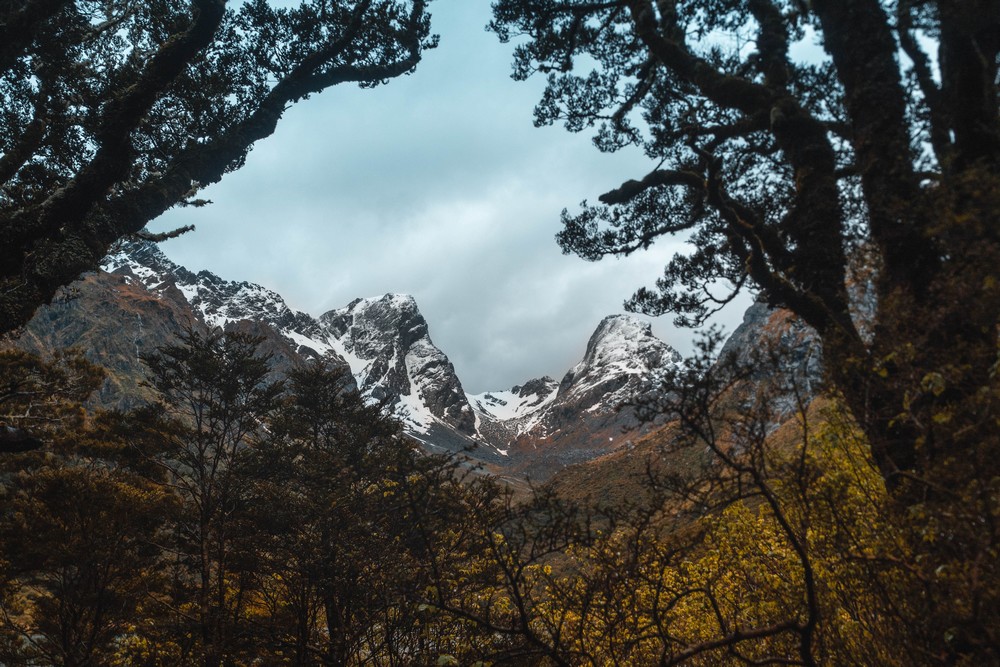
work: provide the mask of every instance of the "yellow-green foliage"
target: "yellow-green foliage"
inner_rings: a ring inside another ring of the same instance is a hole
[[[901,536],[887,516],[885,487],[857,430],[830,411],[818,427],[798,430],[796,446],[774,446],[764,487],[702,519],[703,538],[697,545],[683,544],[649,526],[620,528],[589,547],[570,548],[571,568],[549,578],[546,600],[537,608],[547,627],[559,629],[560,639],[580,664],[654,664],[665,658],[698,665],[745,664],[745,659],[799,659],[810,612],[806,581],[808,571],[815,591],[815,628],[805,648],[818,664],[877,665],[911,664],[895,640],[902,640],[908,582],[900,564],[907,560]]]
[[[489,479],[462,475],[453,462],[417,456],[389,420],[339,391],[342,378],[317,367],[308,391],[298,386],[297,403],[283,403],[266,437],[242,439],[226,469],[238,483],[223,526],[227,534],[200,578],[203,552],[192,549],[197,500],[178,491],[188,469],[162,474],[177,452],[160,445],[191,433],[152,412],[90,420],[57,419],[78,412],[78,394],[56,400],[48,433],[57,449],[17,457],[0,477],[0,663],[9,665],[82,664],[143,665],[229,664],[606,665],[724,665],[771,664],[905,666],[941,663],[940,639],[971,656],[959,639],[974,635],[937,618],[977,618],[994,595],[992,551],[920,550],[955,543],[957,526],[976,528],[997,515],[996,487],[975,480],[950,493],[904,507],[888,493],[863,436],[843,411],[823,399],[775,430],[752,414],[737,414],[728,428],[676,440],[703,464],[668,493],[652,467],[630,505],[597,510],[544,488],[523,504]],[[328,401],[313,404],[317,387],[329,389]],[[215,584],[205,597],[198,583],[210,577]],[[26,375],[12,356],[7,367]]]

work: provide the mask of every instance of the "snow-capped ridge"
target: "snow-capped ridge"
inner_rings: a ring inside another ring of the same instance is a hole
[[[618,446],[621,432],[641,428],[635,417],[618,409],[643,393],[660,389],[657,379],[681,357],[653,334],[650,323],[630,315],[613,315],[603,318],[590,337],[583,358],[558,381],[546,375],[505,390],[466,394],[450,360],[431,340],[428,324],[411,294],[395,293],[353,299],[346,306],[330,310],[317,317],[290,309],[278,293],[253,283],[228,281],[207,270],[194,273],[170,261],[154,243],[138,242],[125,245],[105,261],[105,268],[164,297],[187,303],[196,316],[209,326],[248,326],[247,321],[266,325],[298,359],[323,357],[349,366],[360,392],[369,400],[392,404],[408,433],[432,449],[460,451],[477,444],[477,457],[485,461],[518,460],[546,469],[554,463],[575,462]],[[535,451],[545,457],[545,463],[534,462]]]
[[[601,321],[590,338],[582,360],[566,373],[560,383],[548,377],[536,379],[503,391],[493,391],[467,396],[477,416],[476,426],[479,433],[528,469],[545,475],[565,465],[591,459],[627,443],[621,434],[640,432],[645,428],[629,406],[639,397],[663,391],[662,379],[681,359],[679,354],[653,334],[650,324],[630,315],[610,315]]]
[[[480,394],[468,395],[469,402],[481,413],[499,421],[518,419],[526,417],[548,405],[555,398],[559,385],[551,377],[546,376],[528,382],[523,385],[516,386],[509,390],[485,392]]]
[[[104,261],[105,270],[139,282],[152,292],[162,294],[174,287],[205,325],[222,328],[246,320],[265,323],[304,357],[326,357],[349,366],[359,389],[370,400],[387,400],[395,406],[410,433],[425,435],[433,429],[452,429],[470,436],[474,431],[474,416],[449,359],[430,341],[427,325],[412,295],[395,293],[356,299],[343,308],[332,310],[318,318],[290,309],[278,293],[253,283],[228,281],[207,270],[195,274],[169,260],[155,244],[143,240],[124,244]]]
[[[194,273],[168,259],[155,243],[144,241],[134,241],[121,244],[118,250],[106,258],[101,267],[107,272],[137,279],[149,290],[158,293],[171,286],[177,288],[202,320],[209,326],[225,327],[229,323],[247,319],[267,323],[283,334],[297,333],[310,338],[317,333],[315,320],[306,314],[291,309],[279,294],[262,286],[244,281],[228,281],[207,270]]]

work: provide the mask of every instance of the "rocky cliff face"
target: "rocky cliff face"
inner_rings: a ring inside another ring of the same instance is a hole
[[[39,353],[60,349],[77,348],[91,361],[107,369],[109,373],[102,387],[92,399],[95,406],[125,408],[136,406],[150,398],[149,390],[142,385],[145,373],[142,356],[169,342],[186,326],[195,321],[194,316],[183,296],[175,290],[165,290],[156,295],[125,276],[100,272],[88,275],[67,289],[63,290],[51,304],[40,309],[25,328],[17,343],[22,348]]]
[[[430,429],[437,421],[466,436],[475,436],[475,419],[453,366],[445,354],[434,345],[429,336],[427,322],[420,313],[414,299],[408,295],[391,294],[371,299],[357,299],[344,308],[331,311],[321,316],[319,322],[325,339],[336,353],[350,363],[362,392],[380,400],[387,399],[400,406],[405,420],[415,429]]]
[[[449,358],[431,342],[428,324],[411,296],[395,294],[357,300],[316,318],[289,308],[279,294],[253,283],[227,281],[207,271],[194,273],[170,261],[153,243],[130,243],[105,260],[105,271],[87,276],[68,292],[71,296],[40,310],[19,343],[39,351],[76,346],[85,348],[90,358],[113,371],[99,399],[100,404],[127,407],[149,398],[140,384],[144,371],[141,356],[172,340],[185,327],[219,327],[249,332],[262,337],[264,350],[272,355],[275,374],[318,357],[349,366],[363,395],[393,405],[409,433],[432,451],[468,451],[495,472],[516,472],[542,479],[561,467],[611,451],[649,428],[638,421],[631,403],[660,390],[660,374],[681,359],[669,346],[654,337],[648,324],[629,316],[611,316],[602,321],[590,339],[583,359],[558,382],[545,376],[507,390],[467,396]]]
[[[816,332],[786,309],[769,307],[766,303],[756,302],[745,312],[743,321],[726,342],[721,350],[718,363],[724,366],[732,364],[748,370],[747,376],[753,385],[753,391],[744,392],[748,397],[769,395],[773,400],[773,408],[779,417],[790,415],[798,406],[796,396],[811,398],[821,385],[823,375],[822,348]]]

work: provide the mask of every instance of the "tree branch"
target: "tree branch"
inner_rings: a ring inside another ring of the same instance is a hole
[[[896,61],[896,46],[884,11],[877,0],[813,0],[812,7],[823,28],[824,46],[832,58],[839,78],[844,87],[846,105],[852,128],[852,144],[861,176],[872,234],[884,256],[886,272],[905,278],[912,285],[920,286],[931,273],[928,269],[936,263],[936,255],[914,221],[915,217],[902,214],[920,205],[921,195],[914,173],[906,113],[906,101]],[[858,30],[865,32],[859,39]]]
[[[952,144],[949,134],[947,121],[941,98],[941,91],[935,81],[931,69],[929,57],[918,44],[913,33],[912,6],[914,0],[898,0],[896,11],[897,31],[901,47],[913,64],[914,74],[928,108],[930,127],[930,140],[939,165],[943,167],[951,163]]]
[[[845,280],[846,260],[843,247],[843,221],[836,175],[836,159],[825,127],[783,89],[788,67],[786,21],[770,1],[756,0],[750,6],[760,25],[759,47],[768,85],[759,84],[740,77],[724,74],[693,54],[683,43],[683,33],[672,24],[667,12],[663,10],[659,27],[651,0],[628,0],[637,36],[664,66],[697,87],[702,94],[719,106],[740,111],[747,117],[748,128],[769,118],[771,131],[795,173],[795,201],[781,228],[795,241],[796,250],[790,253],[783,249],[788,245],[775,236],[767,242],[769,254],[784,271],[795,265],[797,288],[786,281],[778,298],[788,303],[805,300],[805,291],[812,291],[824,304],[822,311],[833,314],[841,329],[850,322]],[[763,223],[757,220],[754,245],[765,241]],[[772,272],[762,263],[754,273],[755,280]],[[746,216],[732,215],[729,222],[745,221]],[[758,257],[754,261],[765,262],[761,252]],[[717,200],[720,206],[727,207],[722,198]]]
[[[14,61],[30,44],[37,32],[38,26],[53,17],[68,4],[69,0],[30,0],[23,4],[19,10],[11,12],[0,21],[0,69],[8,69]]]
[[[682,185],[702,192],[706,192],[706,183],[702,175],[692,171],[678,170],[656,170],[646,175],[641,181],[633,180],[627,181],[616,189],[603,194],[598,198],[601,202],[609,205],[625,203],[650,188],[664,187]]]

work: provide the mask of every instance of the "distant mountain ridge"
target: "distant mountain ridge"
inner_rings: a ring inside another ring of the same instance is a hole
[[[465,451],[492,469],[544,478],[568,464],[584,461],[612,450],[649,427],[639,423],[628,404],[642,394],[661,390],[659,378],[681,359],[677,352],[653,335],[649,325],[627,314],[606,317],[591,336],[584,358],[558,382],[549,377],[533,379],[507,390],[467,395],[448,357],[431,341],[428,325],[412,296],[395,294],[360,299],[316,317],[291,309],[279,294],[256,284],[225,280],[206,270],[195,273],[171,261],[154,243],[130,242],[105,259],[102,272],[90,274],[71,288],[74,296],[41,308],[27,328],[21,344],[39,350],[82,345],[93,360],[111,367],[113,377],[99,399],[105,405],[130,405],[145,399],[140,388],[141,355],[167,342],[186,325],[245,330],[264,337],[264,349],[273,355],[276,373],[310,359],[325,358],[349,367],[362,395],[394,404],[407,432],[431,451]]]

